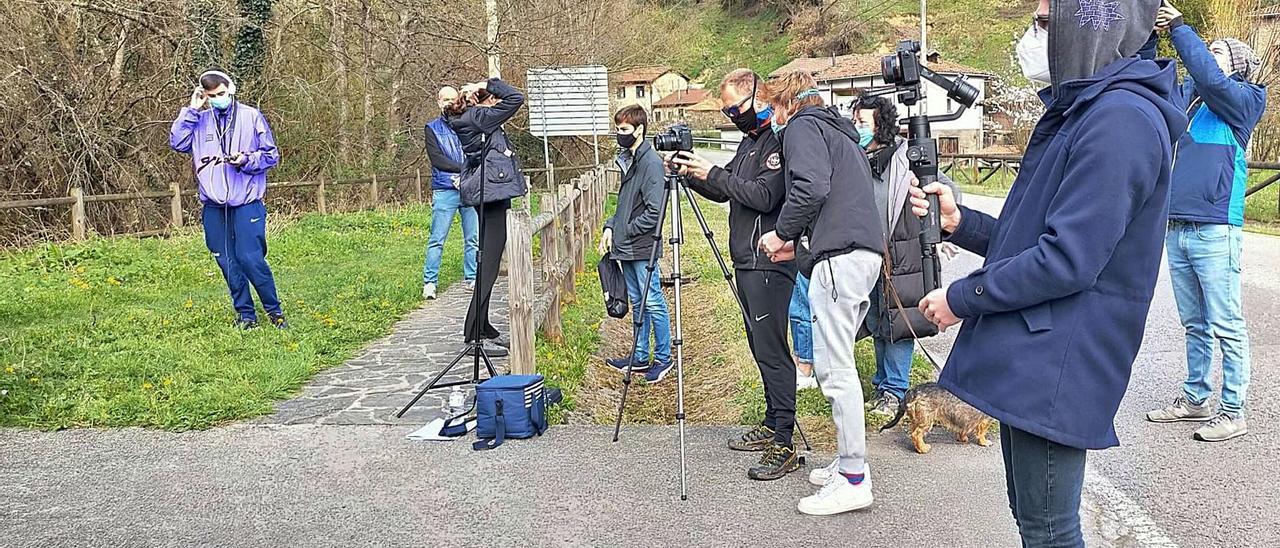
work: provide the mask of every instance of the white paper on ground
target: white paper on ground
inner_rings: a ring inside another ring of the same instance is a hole
[[[453,441],[462,437],[450,437],[439,435],[445,423],[445,418],[438,418],[428,423],[424,426],[406,436],[407,439],[415,441]],[[475,428],[476,422],[475,418],[467,421],[466,428],[469,433]]]

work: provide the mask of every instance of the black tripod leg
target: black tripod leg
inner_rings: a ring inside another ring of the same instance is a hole
[[[615,422],[615,428],[612,441],[617,442],[619,438],[621,424],[630,385],[634,374],[635,358],[635,350],[640,344],[641,329],[643,324],[643,316],[648,297],[649,289],[656,271],[658,252],[661,247],[662,228],[667,214],[667,200],[664,199],[659,209],[659,217],[653,233],[653,242],[646,269],[647,277],[641,288],[641,296],[638,307],[632,309],[633,321],[633,345],[628,350],[630,357],[623,379],[623,387]]]
[[[724,278],[729,286],[744,320],[745,330],[752,331],[751,323],[734,281],[732,272],[728,267],[714,239],[714,234],[711,230],[691,190],[686,185],[682,185],[688,202],[705,237],[708,242]]]
[[[423,389],[422,388],[409,403],[397,413],[396,417],[401,418],[429,391],[433,389],[436,385],[450,370],[461,362],[471,350],[469,346],[467,349],[457,355],[450,364],[445,367],[430,380]]]

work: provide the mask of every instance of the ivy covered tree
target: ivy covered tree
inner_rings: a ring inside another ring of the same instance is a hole
[[[240,14],[244,21],[237,33],[232,69],[236,77],[246,80],[252,80],[261,73],[266,51],[264,28],[271,18],[274,0],[237,0]]]

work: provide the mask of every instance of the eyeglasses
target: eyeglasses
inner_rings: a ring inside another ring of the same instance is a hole
[[[1033,23],[1041,30],[1047,31],[1049,27],[1050,16],[1047,14],[1036,14],[1033,18]]]

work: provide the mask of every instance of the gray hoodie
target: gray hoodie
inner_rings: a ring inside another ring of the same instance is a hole
[[[1062,83],[1092,76],[1111,62],[1135,55],[1146,42],[1151,34],[1161,0],[1051,0],[1048,57],[1053,92],[1056,97]]]

